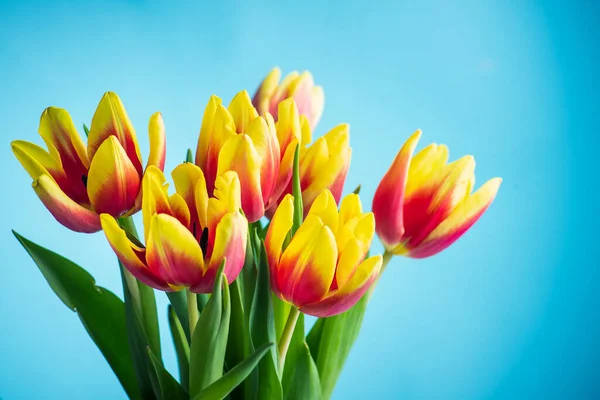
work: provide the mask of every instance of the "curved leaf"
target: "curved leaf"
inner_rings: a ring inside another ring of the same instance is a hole
[[[118,297],[108,290],[95,285],[94,278],[85,270],[71,261],[30,241],[17,233],[13,233],[37,265],[52,289],[65,305],[77,313],[82,323],[92,339],[104,356],[130,398],[140,399],[141,395],[136,380],[136,376],[128,343],[125,312],[124,304]]]
[[[193,399],[196,400],[219,400],[224,398],[248,376],[255,368],[259,362],[270,349],[274,347],[273,343],[267,343],[257,350],[245,360],[233,368],[226,374],[208,387]]]

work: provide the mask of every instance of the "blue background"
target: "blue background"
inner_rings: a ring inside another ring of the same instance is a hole
[[[144,156],[148,154],[147,121],[152,112],[162,111],[168,131],[168,170],[181,161],[188,147],[195,148],[203,108],[212,92],[227,100],[244,87],[252,93],[263,76],[276,64],[284,70],[309,69],[326,91],[326,108],[316,136],[341,122],[350,122],[354,152],[346,192],[361,183],[364,204],[369,207],[375,186],[405,139],[418,127],[424,130],[421,147],[432,141],[448,144],[453,159],[468,153],[476,156],[479,184],[496,175],[505,178],[498,197],[477,225],[447,251],[427,260],[394,259],[376,290],[359,339],[335,390],[334,398],[470,399],[487,398],[590,398],[598,396],[600,313],[598,255],[598,177],[600,5],[597,1],[553,2],[422,2],[418,4],[334,1],[289,3],[213,1],[207,6],[145,2],[58,2],[0,2],[0,169],[3,175],[0,236],[2,259],[0,268],[0,395],[3,399],[124,398],[123,390],[76,317],[51,292],[41,274],[11,234],[10,229],[67,256],[91,271],[99,284],[121,294],[119,274],[113,256],[102,234],[86,235],[69,232],[54,221],[30,188],[30,179],[10,152],[9,141],[19,138],[42,144],[37,132],[40,113],[50,104],[68,109],[78,125],[89,122],[102,93],[110,89],[120,95],[137,130]],[[165,320],[166,296],[158,295],[167,368],[177,371]]]

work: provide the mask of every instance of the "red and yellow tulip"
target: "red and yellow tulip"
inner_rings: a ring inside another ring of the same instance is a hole
[[[57,221],[69,229],[79,232],[92,233],[101,229],[99,214],[106,213],[116,217],[130,215],[139,209],[141,198],[141,182],[144,171],[135,132],[121,101],[115,93],[108,92],[101,99],[93,118],[86,147],[78,133],[68,112],[64,109],[49,107],[41,115],[39,133],[46,144],[48,151],[34,144],[19,140],[11,143],[12,151],[34,181],[33,188],[40,199]],[[160,113],[155,113],[149,121],[150,153],[147,165],[163,169],[165,160],[165,127]]]
[[[294,210],[293,197],[287,194],[274,214],[266,236],[265,244],[271,273],[272,290],[283,300],[292,304],[304,313],[319,317],[325,317],[342,313],[356,304],[378,276],[382,263],[382,257],[378,255],[365,259],[373,238],[375,226],[373,213],[363,213],[359,195],[351,194],[345,197],[339,210],[333,196],[329,190],[324,190],[314,202],[306,218],[285,248],[292,227]]]
[[[285,190],[279,198],[279,202],[273,202],[271,206],[267,211],[268,216],[273,215],[277,206],[284,196],[292,193],[292,169],[293,153],[297,143],[301,144],[299,167],[300,180],[305,216],[318,195],[327,189],[333,194],[335,201],[339,203],[350,163],[352,150],[349,144],[349,124],[341,124],[337,126],[311,144],[311,131],[306,118],[299,113],[292,98],[279,103],[279,112],[280,118],[277,124],[277,135],[282,147],[294,137],[293,145],[287,147],[290,154],[282,159],[282,170],[287,172],[280,175],[280,184],[285,184]]]
[[[448,148],[443,145],[431,144],[413,156],[421,132],[417,131],[407,141],[399,152],[390,168],[383,178],[375,194],[372,207],[375,217],[377,234],[388,251],[394,254],[418,258],[431,256],[445,249],[457,240],[474,224],[490,205],[495,197],[501,183],[501,178],[490,179],[472,194],[475,181],[475,162],[472,156],[466,156],[448,164]]]
[[[241,184],[241,202],[244,213],[250,222],[255,222],[264,215],[265,204],[269,204],[274,188],[280,164],[280,150],[275,131],[274,121],[270,115],[259,116],[252,104],[247,92],[243,90],[234,97],[227,109],[216,95],[211,97],[204,113],[196,154],[196,164],[205,172],[208,192],[212,193],[216,177],[228,171],[235,171],[239,176]]]
[[[166,291],[175,291],[185,288],[197,293],[211,293],[217,272],[222,261],[226,260],[224,272],[229,283],[234,281],[242,269],[245,258],[248,223],[240,211],[240,182],[236,173],[231,170],[216,178],[213,198],[208,194],[205,177],[201,169],[190,163],[180,164],[172,173],[176,191],[171,197],[162,170],[150,166],[143,180],[143,195],[142,210],[146,248],[131,241],[115,219],[106,213],[101,215],[102,227],[111,246],[121,261],[138,280],[154,288]]]
[[[277,122],[279,118],[279,110],[278,106],[281,101],[289,98],[293,98],[297,105],[300,114],[306,117],[311,129],[316,127],[322,115],[324,106],[324,93],[322,87],[315,85],[312,75],[307,71],[300,73],[294,71],[289,74],[280,82],[281,72],[280,68],[274,68],[261,83],[254,96],[253,103],[260,115],[266,115],[267,112],[271,114]]]

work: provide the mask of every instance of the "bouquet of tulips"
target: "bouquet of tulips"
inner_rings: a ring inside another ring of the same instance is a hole
[[[433,143],[414,154],[421,132],[417,131],[406,141],[376,190],[370,212],[364,212],[358,189],[342,198],[344,184],[350,162],[349,127],[343,123],[313,142],[312,135],[324,108],[324,94],[308,72],[288,74],[280,83],[280,69],[275,69],[263,80],[252,100],[246,91],[239,92],[226,107],[218,96],[211,96],[204,112],[195,157],[189,150],[186,161],[170,172],[175,189],[170,191],[164,171],[166,147],[165,126],[160,112],[152,115],[149,122],[150,155],[144,167],[135,132],[119,96],[110,92],[102,97],[83,141],[66,109],[49,107],[42,113],[39,132],[48,149],[21,140],[11,143],[14,154],[32,178],[34,192],[59,223],[76,232],[93,233],[102,230],[118,259],[123,285],[123,300],[99,285],[82,267],[14,233],[63,303],[76,313],[131,399],[328,399],[359,332],[370,296],[393,254],[419,258],[432,256],[449,246],[471,227],[493,201],[501,181],[495,177],[474,192],[474,160],[470,155],[448,163],[448,148]],[[163,366],[154,291],[164,291],[169,298],[168,321],[178,362],[178,379]],[[375,232],[384,245],[383,255],[369,253]],[[139,234],[131,216],[141,210],[143,225]],[[318,317],[308,333],[303,315]]]

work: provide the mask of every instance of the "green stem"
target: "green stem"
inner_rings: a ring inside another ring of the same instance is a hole
[[[383,254],[382,257],[382,265],[380,273],[380,277],[385,270],[390,260],[393,258],[394,254],[386,250]]]
[[[197,323],[199,319],[199,314],[196,294],[191,292],[189,289],[186,289],[187,300],[188,312],[189,325],[190,333],[190,337],[192,337]]]
[[[278,349],[279,351],[279,366],[281,373],[283,371],[285,360],[293,334],[300,312],[296,307],[291,307],[290,312],[280,340]]]
[[[368,296],[367,300],[370,300],[375,288],[388,265],[391,259],[393,258],[394,254],[386,250],[383,254],[382,257],[382,264],[380,272],[375,281],[368,290],[367,295]]]

